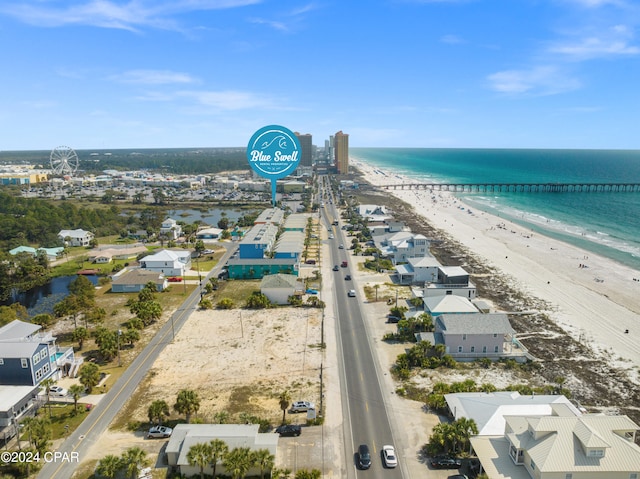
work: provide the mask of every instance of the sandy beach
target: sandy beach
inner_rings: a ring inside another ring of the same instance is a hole
[[[633,280],[640,278],[640,272],[605,258],[528,230],[499,217],[475,210],[470,212],[468,206],[448,192],[438,192],[396,189],[388,192],[409,204],[430,223],[466,247],[474,254],[512,279],[519,289],[548,303],[548,314],[558,325],[574,338],[589,346],[610,363],[629,371],[632,378],[638,380],[640,365],[640,344],[637,339],[640,334],[640,282]],[[367,181],[374,185],[415,182],[391,172],[385,172],[352,158],[352,164],[363,173]]]

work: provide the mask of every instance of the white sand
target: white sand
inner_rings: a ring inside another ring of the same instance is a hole
[[[397,190],[389,189],[390,193],[410,204],[430,223],[464,245],[487,264],[497,268],[513,279],[518,288],[549,303],[549,316],[561,327],[575,338],[587,343],[595,352],[603,353],[607,359],[626,369],[633,369],[636,376],[640,363],[640,344],[637,340],[640,334],[640,282],[632,280],[640,277],[640,272],[602,257],[525,229],[496,216],[474,210],[474,214],[469,214],[466,205],[449,193],[411,190]],[[351,161],[364,175],[371,184],[415,183],[415,181],[389,173],[385,175],[361,161]],[[436,201],[431,198],[435,193]]]

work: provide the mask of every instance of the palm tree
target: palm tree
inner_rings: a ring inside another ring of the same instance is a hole
[[[24,418],[21,422],[23,432],[27,435],[29,442],[29,447],[33,447],[32,435],[34,430],[35,424],[35,417],[29,416]],[[20,436],[18,433],[17,437],[18,443],[20,439]]]
[[[271,478],[274,479],[289,479],[292,471],[290,469],[286,469],[274,468],[271,473]]]
[[[196,443],[191,446],[187,454],[187,460],[190,466],[198,466],[200,469],[200,475],[201,479],[204,479],[204,468],[211,462],[211,457],[212,447],[210,443]]]
[[[250,468],[252,464],[251,457],[251,452],[250,448],[246,447],[244,448],[235,448],[226,455],[223,461],[227,473],[231,474],[232,479],[243,479]]]
[[[79,327],[73,330],[72,336],[73,340],[78,342],[79,348],[79,350],[82,350],[84,341],[88,338],[88,332],[86,328],[82,327]]]
[[[151,403],[148,409],[148,415],[150,422],[157,422],[158,425],[162,425],[163,419],[169,416],[170,412],[169,405],[163,400],[156,400]]]
[[[49,417],[53,416],[52,415],[51,411],[50,396],[50,390],[51,386],[53,386],[55,382],[54,381],[51,377],[48,377],[41,381],[40,385],[45,388],[45,390],[47,398],[47,402],[49,410]]]
[[[189,423],[191,415],[195,413],[199,410],[200,402],[199,398],[196,392],[192,390],[184,389],[184,390],[179,391],[176,402],[174,408],[178,413],[185,414],[187,423]]]
[[[138,476],[141,469],[149,465],[150,461],[147,457],[147,453],[139,447],[132,447],[125,451],[122,456],[122,464],[125,470],[125,473],[132,479],[136,479]]]
[[[230,416],[228,412],[226,411],[219,411],[214,414],[214,422],[218,424],[226,424],[228,421]]]
[[[74,416],[77,412],[77,404],[80,397],[84,391],[84,386],[83,386],[79,384],[72,384],[74,385],[70,386],[68,391],[74,401]]]
[[[219,439],[215,439],[210,441],[211,451],[211,457],[210,457],[213,470],[213,478],[215,479],[216,475],[216,470],[218,462],[223,461],[228,453],[229,451],[228,444],[224,441]]]
[[[91,393],[93,387],[97,385],[100,380],[99,368],[96,364],[92,363],[85,363],[80,370],[80,383],[86,388],[88,393]]]
[[[120,470],[123,466],[122,459],[119,457],[111,454],[101,458],[96,467],[95,472],[98,476],[104,477],[110,479],[114,479]]]
[[[283,414],[282,423],[284,424],[285,422],[286,412],[291,402],[291,395],[289,391],[285,390],[280,394],[279,399],[279,403],[281,410],[282,408]]]
[[[273,469],[275,461],[275,456],[267,449],[260,449],[252,452],[252,456],[254,465],[260,469],[260,475],[261,479],[264,479],[264,471],[270,471]]]

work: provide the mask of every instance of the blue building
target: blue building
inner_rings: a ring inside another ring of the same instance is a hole
[[[74,358],[73,348],[59,349],[55,343],[55,338],[50,333],[40,332],[41,326],[18,320],[16,320],[0,328],[0,385],[31,386],[37,386],[46,378],[58,379],[62,374],[75,372],[80,363]]]

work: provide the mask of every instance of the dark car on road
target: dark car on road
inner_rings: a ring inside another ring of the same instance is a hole
[[[351,280],[351,275],[347,274],[346,276],[345,274],[345,280],[347,280],[347,281]]]
[[[285,425],[282,425],[276,428],[275,431],[277,433],[281,436],[300,436],[301,432],[301,426],[298,425],[289,424]]]
[[[357,458],[357,467],[360,469],[369,469],[371,465],[371,457],[369,448],[365,443],[359,446],[356,456]]]
[[[436,456],[431,459],[430,463],[433,468],[442,469],[459,469],[461,466],[461,462],[459,459],[448,456]]]

